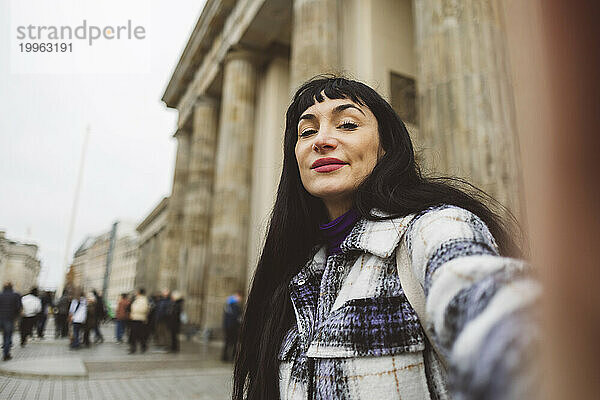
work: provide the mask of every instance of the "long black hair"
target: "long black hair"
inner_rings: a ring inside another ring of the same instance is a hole
[[[425,178],[415,160],[414,149],[408,132],[404,124],[389,104],[375,91],[365,84],[340,77],[318,76],[303,84],[296,92],[286,114],[283,167],[281,177],[264,247],[256,269],[249,294],[241,330],[240,345],[234,367],[233,400],[278,399],[279,368],[277,356],[285,333],[293,325],[294,315],[287,286],[291,279],[308,260],[312,248],[317,244],[319,225],[327,221],[327,211],[322,201],[308,193],[302,184],[295,154],[299,117],[310,106],[327,98],[332,99],[346,98],[368,107],[377,119],[380,143],[385,152],[371,173],[357,188],[354,198],[354,206],[364,219],[375,220],[385,218],[370,214],[373,209],[385,211],[392,218],[417,213],[435,205],[450,204],[465,208],[481,218],[487,225],[498,244],[502,254],[512,256],[519,255],[520,250],[499,214],[491,210],[489,204],[496,204],[489,196],[461,179],[453,178]]]

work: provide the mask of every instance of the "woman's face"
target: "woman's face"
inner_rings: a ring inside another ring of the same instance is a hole
[[[323,200],[332,219],[339,216],[351,206],[353,193],[361,182],[371,173],[377,162],[380,149],[377,120],[368,107],[360,105],[348,99],[329,99],[325,97],[323,102],[317,102],[301,114],[297,130],[298,137],[295,148],[295,153],[303,185],[310,194]]]

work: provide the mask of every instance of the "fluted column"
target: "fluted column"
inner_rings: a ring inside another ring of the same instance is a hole
[[[339,21],[338,0],[294,0],[293,11],[293,22],[291,44],[291,86],[292,90],[314,75],[325,73],[339,72],[341,55],[339,33],[340,26]]]
[[[420,114],[420,130],[430,168],[438,172],[465,177],[500,201],[518,216],[522,213],[520,163],[520,157],[514,117],[514,102],[510,80],[502,17],[496,0],[415,0],[416,43],[418,62],[418,87]]]
[[[184,204],[186,188],[188,180],[189,170],[190,146],[190,131],[181,129],[175,134],[178,143],[172,190],[167,209],[167,218],[165,244],[164,250],[161,258],[159,276],[159,288],[177,289],[177,280],[179,268],[182,263],[183,237]]]
[[[214,167],[218,120],[218,103],[213,99],[203,96],[198,99],[194,109],[191,141],[188,182],[184,203],[184,242],[186,257],[185,263],[179,270],[178,286],[182,291],[185,298],[185,308],[191,323],[200,325],[203,293],[202,287],[208,252],[208,242],[210,222]]]
[[[252,54],[242,50],[235,50],[229,54],[224,63],[223,84],[214,184],[212,219],[210,231],[210,258],[206,289],[205,312],[203,318],[205,328],[218,331],[222,324],[222,311],[225,298],[236,290],[242,290],[245,284],[247,264],[247,251],[252,153],[254,130],[255,98],[257,75],[257,68]]]

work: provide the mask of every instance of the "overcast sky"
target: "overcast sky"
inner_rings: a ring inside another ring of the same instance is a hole
[[[87,235],[95,235],[108,231],[115,220],[119,219],[139,222],[162,198],[170,193],[176,143],[172,136],[176,123],[177,112],[166,108],[160,99],[204,4],[202,0],[180,0],[173,2],[150,0],[129,2],[76,0],[78,6],[69,8],[74,0],[13,0],[0,2],[0,225],[9,239],[38,243],[42,267],[40,286],[55,287],[63,275],[66,240],[86,125],[91,130],[73,239],[68,260]],[[18,44],[14,25],[23,23],[22,6],[36,10],[44,4],[62,8],[60,16],[72,13],[64,21],[46,10],[40,16],[33,11],[31,24],[46,25],[72,24],[83,17],[91,24],[118,24],[129,19],[144,26],[145,38],[137,42],[99,41],[91,46],[77,43],[81,52],[68,57],[86,57],[75,62],[56,53],[45,59],[42,54],[15,54]],[[61,73],[50,69],[51,57],[69,64]]]

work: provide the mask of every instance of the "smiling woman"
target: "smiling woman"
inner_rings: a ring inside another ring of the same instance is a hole
[[[528,276],[526,263],[507,256],[519,256],[519,248],[507,226],[486,204],[494,203],[488,196],[455,178],[427,178],[421,175],[407,129],[389,104],[368,85],[338,77],[319,77],[304,84],[296,93],[286,115],[283,169],[267,237],[248,298],[234,374],[234,399],[448,399],[452,393],[463,399],[530,398],[535,386],[528,368],[532,358],[517,364],[514,357],[530,355],[536,335],[525,334],[536,325],[526,315],[540,292],[537,283]]]

